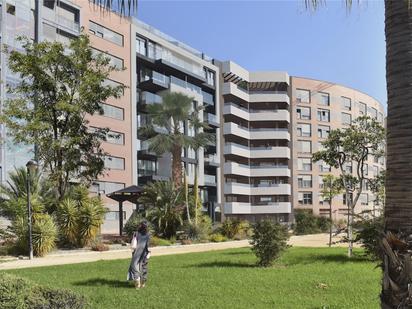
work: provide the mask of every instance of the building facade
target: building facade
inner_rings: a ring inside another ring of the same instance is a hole
[[[109,154],[105,159],[106,173],[92,184],[91,192],[102,196],[108,210],[102,232],[116,234],[120,215],[126,221],[136,206],[125,202],[123,212],[119,213],[117,203],[107,198],[107,194],[130,185],[144,185],[152,181],[165,180],[171,177],[171,154],[159,156],[148,151],[148,144],[138,133],[138,128],[150,122],[146,109],[147,105],[161,103],[163,93],[180,92],[193,98],[193,106],[203,106],[203,112],[199,118],[209,124],[209,131],[216,136],[215,142],[200,150],[183,149],[182,159],[189,183],[193,184],[196,169],[204,208],[213,217],[216,211],[226,217],[237,217],[253,221],[268,216],[284,223],[293,220],[293,209],[311,209],[315,215],[327,215],[329,206],[319,197],[322,175],[331,172],[326,165],[311,163],[311,154],[319,149],[320,143],[332,129],[344,127],[359,115],[367,114],[383,122],[384,112],[381,104],[364,93],[332,83],[290,76],[285,72],[250,72],[233,62],[215,60],[138,20],[102,11],[87,0],[61,0],[57,1],[40,1],[40,16],[39,39],[67,43],[82,32],[89,35],[94,52],[103,53],[111,59],[111,64],[121,70],[112,74],[105,82],[113,85],[122,84],[126,86],[122,97],[102,102],[103,115],[93,115],[88,118],[91,127],[110,127],[110,134],[120,138],[108,138],[102,147]],[[34,37],[33,0],[2,0],[1,5],[1,43],[12,49],[21,49],[17,36]],[[15,167],[23,166],[33,155],[32,146],[14,145],[7,135],[7,128],[0,126],[0,134],[3,139],[0,150],[0,179],[3,183]],[[7,56],[2,49],[1,54],[1,102],[8,98],[7,87],[16,84],[20,78],[9,71],[7,64]],[[373,195],[367,191],[362,197],[359,210],[374,208]],[[385,163],[370,157],[368,169],[373,176],[383,169]],[[340,218],[345,207],[341,196],[335,203],[334,218]],[[185,135],[195,134],[185,124]]]

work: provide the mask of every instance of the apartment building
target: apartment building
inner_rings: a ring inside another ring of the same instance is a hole
[[[329,203],[323,200],[320,193],[323,185],[322,180],[326,174],[332,174],[339,175],[339,172],[323,162],[313,163],[311,159],[313,153],[322,149],[321,142],[327,138],[330,130],[346,127],[359,116],[367,115],[375,119],[384,125],[384,108],[378,101],[366,94],[356,90],[333,83],[306,78],[296,77],[290,77],[291,109],[292,161],[292,172],[293,178],[292,187],[293,205],[294,209],[311,209],[315,215],[329,215]],[[377,209],[374,196],[368,189],[366,183],[366,190],[361,196],[355,211],[359,212],[367,210],[372,211]],[[333,200],[333,220],[343,219],[347,210],[344,193]],[[367,176],[372,178],[385,168],[385,163],[383,159],[369,157],[367,164]],[[352,169],[351,165],[347,167],[348,171]]]
[[[223,209],[226,217],[239,217],[251,221],[255,221],[268,216],[276,219],[281,222],[288,222],[292,211],[291,202],[290,135],[289,128],[290,122],[289,101],[289,75],[284,72],[250,72],[231,61],[221,63],[221,75],[223,104],[223,144],[222,142],[223,182],[222,191],[224,195]]]
[[[238,217],[252,221],[268,217],[284,222],[293,221],[293,209],[310,209],[317,215],[327,215],[329,206],[319,195],[323,175],[334,171],[324,164],[311,163],[311,154],[319,149],[320,143],[332,129],[344,127],[359,115],[367,114],[383,122],[384,112],[382,105],[364,93],[332,83],[290,76],[285,72],[250,72],[233,62],[215,60],[142,22],[132,18],[122,18],[114,13],[103,12],[87,0],[61,0],[57,1],[41,1],[39,39],[66,43],[82,31],[88,34],[95,52],[104,54],[111,59],[111,64],[123,71],[113,73],[105,82],[114,85],[121,83],[127,87],[122,97],[101,103],[105,114],[89,116],[90,127],[107,127],[120,138],[109,138],[102,146],[109,155],[105,158],[106,173],[92,184],[91,192],[102,196],[108,210],[102,232],[116,234],[120,215],[126,221],[136,206],[125,202],[123,212],[119,213],[117,204],[105,195],[133,184],[144,185],[151,181],[166,180],[171,176],[171,154],[159,156],[149,151],[147,141],[138,135],[138,128],[150,122],[146,107],[161,102],[163,94],[170,91],[183,93],[193,98],[193,106],[204,106],[200,118],[209,124],[209,131],[217,136],[215,142],[200,150],[183,149],[182,159],[189,183],[193,184],[196,169],[204,208],[213,217],[216,211],[226,217]],[[1,5],[1,43],[15,49],[21,49],[17,37],[21,35],[34,36],[34,24],[32,0],[2,0]],[[5,138],[0,149],[0,180],[4,182],[15,167],[23,166],[33,156],[32,147],[13,144],[7,137],[7,128],[0,126],[0,135]],[[7,97],[6,86],[16,84],[20,78],[11,73],[7,65],[7,55],[1,51],[1,71],[0,98],[3,102]],[[364,192],[358,210],[374,208],[374,196],[369,192]],[[384,166],[384,162],[370,158],[368,169],[370,175],[376,175]],[[345,208],[343,195],[336,200],[333,212],[336,219],[341,217]],[[186,123],[185,134],[194,134]]]

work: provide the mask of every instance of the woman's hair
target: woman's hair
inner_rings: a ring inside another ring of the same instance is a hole
[[[147,222],[144,221],[140,223],[137,230],[139,233],[145,235],[143,234],[147,234],[148,230],[148,227]]]

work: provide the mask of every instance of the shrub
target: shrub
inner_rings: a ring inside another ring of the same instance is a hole
[[[208,216],[204,215],[203,215],[198,218],[198,221],[196,225],[193,221],[192,223],[186,222],[183,229],[184,230],[184,234],[182,235],[182,239],[189,239],[193,241],[198,241],[207,240],[210,233],[212,229],[212,224],[211,220]]]
[[[286,226],[274,222],[269,220],[263,220],[258,222],[253,225],[253,234],[251,243],[252,247],[252,251],[254,252],[258,259],[257,265],[265,267],[271,266],[276,258],[278,258],[283,251],[288,247],[287,242],[289,235]]]
[[[160,238],[155,236],[151,236],[150,239],[149,245],[150,247],[163,246],[170,246],[171,244],[171,242],[165,239]]]
[[[226,219],[222,224],[220,228],[220,233],[230,239],[233,239],[242,229],[242,221],[238,219]]]
[[[329,218],[322,216],[318,216],[320,217],[316,217],[316,224],[318,229],[322,232],[328,232],[330,227],[332,223]]]
[[[34,255],[39,256],[43,256],[45,255],[54,249],[57,238],[57,229],[55,224],[51,216],[47,214],[43,214],[36,219],[33,225],[32,235],[32,239]]]
[[[97,243],[93,244],[91,248],[93,251],[97,251],[101,252],[105,251],[109,251],[109,249],[110,249],[108,245],[101,243]]]
[[[227,241],[227,238],[221,234],[217,233],[214,233],[209,236],[209,240],[212,242],[222,242]]]
[[[123,229],[126,234],[130,238],[132,237],[134,232],[136,232],[139,225],[145,218],[140,214],[138,212],[134,211],[127,221]],[[149,230],[151,230],[151,226],[149,223]]]
[[[189,239],[182,239],[181,242],[182,245],[191,245],[193,242]]]
[[[365,250],[365,255],[374,260],[379,260],[381,257],[380,240],[384,232],[384,221],[383,216],[370,219],[365,219],[359,222],[358,221],[359,229],[356,235],[355,240],[356,242],[360,242],[362,246]]]
[[[298,235],[312,234],[317,233],[320,231],[317,226],[317,222],[316,217],[309,211],[304,210],[300,211],[295,212],[295,223],[296,221],[294,232]]]
[[[69,290],[61,289],[57,289],[41,286],[33,283],[28,280],[4,273],[0,273],[0,308],[5,309],[30,309],[34,308],[43,309],[81,309],[86,308],[87,304],[85,298],[76,294]]]

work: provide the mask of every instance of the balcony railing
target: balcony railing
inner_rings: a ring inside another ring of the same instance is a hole
[[[214,175],[210,175],[204,174],[204,183],[207,184],[216,184],[216,176]]]
[[[204,160],[207,162],[213,163],[215,164],[219,164],[220,163],[219,156],[218,158],[217,154],[212,154],[214,155],[205,155]]]
[[[75,32],[79,32],[80,30],[80,26],[79,22],[76,21],[68,18],[60,14],[57,10],[55,11],[43,6],[42,14],[44,18],[54,23],[58,26],[61,26],[65,28]]]
[[[202,94],[201,88],[190,83],[186,81],[180,79],[173,76],[171,76],[170,80],[172,84],[174,84],[181,87],[196,93],[200,95],[201,94]]]

